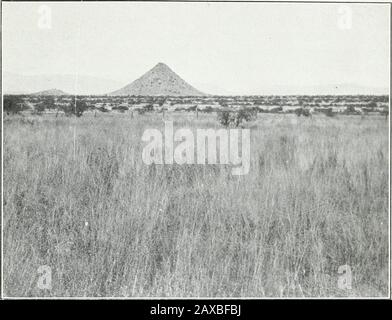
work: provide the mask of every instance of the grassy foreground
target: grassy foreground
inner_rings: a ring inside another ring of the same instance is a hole
[[[245,176],[232,176],[230,167],[215,165],[173,165],[147,166],[141,161],[142,150],[145,145],[140,139],[145,128],[163,128],[160,115],[146,115],[133,118],[123,115],[84,116],[80,119],[48,116],[4,117],[3,163],[4,167],[3,213],[4,281],[5,296],[68,296],[185,297],[386,296],[388,292],[388,122],[381,117],[342,116],[331,118],[316,116],[310,119],[288,115],[272,115],[264,114],[251,127],[251,172]],[[168,115],[175,119],[175,127],[212,128],[219,127],[213,115]],[[42,290],[37,287],[38,267],[46,265],[52,269],[52,290]],[[352,290],[338,289],[338,267],[349,264],[352,271]]]

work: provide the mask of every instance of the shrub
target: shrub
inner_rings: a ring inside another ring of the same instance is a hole
[[[210,113],[214,111],[214,108],[210,107],[212,106],[208,106],[206,107],[202,110],[200,110],[206,113]]]
[[[28,108],[21,97],[17,96],[4,96],[3,104],[3,108],[6,113],[9,114],[17,114],[24,110],[28,109]]]
[[[257,115],[257,113],[253,108],[251,109],[247,109],[243,108],[245,109],[240,109],[235,115],[235,119],[234,123],[237,128],[242,122],[248,122],[255,119]]]
[[[279,107],[276,107],[269,110],[270,113],[278,113],[284,110],[283,109],[280,105]]]
[[[331,117],[335,116],[334,115],[333,109],[330,107],[331,108],[327,108],[325,111],[326,116]]]
[[[161,107],[165,104],[166,100],[166,98],[163,98],[159,100],[158,103],[159,107]]]
[[[62,108],[64,112],[67,116],[74,115],[78,116],[76,117],[81,117],[85,110],[86,111],[88,108],[86,102],[82,100],[77,100],[73,102],[72,102],[69,104],[62,107]]]
[[[151,104],[147,104],[147,105],[143,107],[144,112],[152,112],[154,110],[154,106]]]
[[[138,108],[140,109],[137,109],[138,114],[141,115],[145,114],[146,112],[147,111],[143,108]]]
[[[52,109],[56,109],[56,102],[54,97],[52,96],[49,96],[45,97],[39,102],[34,106],[34,113],[41,115],[45,110]]]
[[[236,127],[240,126],[243,122],[247,122],[255,119],[257,115],[257,110],[253,108],[249,109],[241,109],[237,111],[232,111],[232,112],[227,110],[221,111],[218,114],[218,120],[220,124],[226,127],[232,125]]]
[[[230,124],[232,119],[231,118],[230,111],[224,110],[225,111],[220,111],[218,114],[218,122],[222,125],[226,127],[228,127]]]
[[[373,109],[365,107],[364,107],[361,109],[363,113],[368,113],[373,111]]]
[[[329,117],[333,117],[335,115],[332,108],[330,107],[328,108],[316,108],[315,111],[318,112],[322,113]]]
[[[298,117],[302,116],[306,117],[310,117],[310,111],[308,109],[302,108],[298,108],[294,110],[294,112]]]
[[[298,117],[301,116],[309,117],[310,115],[310,111],[308,109],[302,108],[298,108],[294,110],[294,112]]]
[[[46,107],[44,103],[42,102],[37,104],[36,104],[34,108],[34,113],[39,115],[43,115],[42,114],[46,109]]]
[[[109,112],[109,110],[102,106],[95,109],[99,110],[101,112],[105,112],[103,113]]]
[[[124,106],[116,106],[118,107],[113,107],[112,110],[115,110],[120,112],[124,112],[129,110],[128,107]]]
[[[344,112],[346,114],[356,114],[358,113],[353,105],[349,105],[351,106],[347,106]]]

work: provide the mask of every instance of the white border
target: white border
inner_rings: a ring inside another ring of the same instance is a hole
[[[176,300],[236,300],[240,301],[245,300],[340,300],[391,300],[391,203],[391,163],[390,159],[391,153],[391,116],[389,111],[389,135],[388,139],[389,143],[388,153],[389,159],[389,194],[388,196],[389,210],[388,214],[389,218],[388,234],[389,240],[389,255],[388,259],[389,267],[389,271],[388,296],[374,297],[332,297],[328,296],[322,297],[161,297],[157,296],[141,297],[81,297],[71,296],[49,297],[30,297],[4,296],[3,257],[4,252],[3,247],[4,243],[3,238],[3,174],[4,170],[3,161],[3,143],[4,135],[3,131],[4,125],[4,113],[2,108],[1,117],[1,209],[1,299],[12,300],[147,300],[161,300],[165,301]],[[311,4],[334,3],[379,4],[390,4],[390,25],[389,34],[390,32],[389,54],[390,58],[389,63],[390,76],[389,77],[389,109],[391,112],[391,83],[392,71],[391,67],[392,53],[391,45],[392,39],[392,5],[391,1],[384,0],[378,1],[377,0],[363,1],[348,0],[344,1],[333,1],[329,0],[319,1],[304,0],[300,1],[291,0],[283,1],[268,1],[248,0],[242,1],[228,0],[227,2],[239,2],[272,3],[294,3]],[[3,37],[3,32],[1,32],[1,103],[3,107]],[[16,1],[13,3],[24,2],[32,3],[47,2],[56,2],[54,1]],[[2,1],[0,0],[1,10],[1,30],[3,30],[3,18]],[[66,2],[70,3],[81,2],[83,1],[61,1],[62,3]],[[201,0],[191,2],[213,2],[215,1]],[[174,2],[185,3],[188,1],[184,0],[182,1],[171,1]],[[125,3],[122,1],[109,1],[112,3],[120,2]],[[93,3],[97,3],[100,1],[88,1]],[[151,2],[165,2],[163,1],[148,1]],[[131,2],[142,2],[140,1],[128,1]]]

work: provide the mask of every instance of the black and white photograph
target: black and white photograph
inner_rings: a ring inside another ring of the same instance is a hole
[[[2,148],[1,290],[3,299],[185,299],[390,299],[390,139],[391,3],[325,2],[104,1],[23,2],[5,1],[1,2]],[[194,314],[241,315],[241,305],[230,303],[200,308]],[[166,309],[158,304],[149,314],[184,316],[188,310],[179,308]]]

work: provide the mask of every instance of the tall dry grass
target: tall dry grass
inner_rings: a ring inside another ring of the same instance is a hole
[[[382,117],[349,117],[328,118],[321,116],[308,119],[277,115],[261,115],[251,129],[251,169],[247,176],[232,176],[230,167],[215,165],[165,165],[147,166],[142,161],[142,133],[146,127],[163,127],[159,115],[148,115],[131,118],[126,115],[93,117],[88,115],[79,119],[46,117],[6,117],[4,121],[4,226],[4,287],[6,296],[141,296],[191,297],[369,296],[388,295],[388,124]],[[213,116],[166,115],[175,119],[175,127],[218,127]],[[353,290],[346,291],[338,288],[338,267],[347,264],[352,268]],[[37,287],[38,267],[46,264],[52,268],[52,290],[41,290]]]

